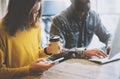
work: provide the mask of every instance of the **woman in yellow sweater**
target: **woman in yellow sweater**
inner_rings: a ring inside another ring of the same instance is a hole
[[[28,75],[31,73],[39,73],[43,72],[47,70],[55,64],[56,63],[49,64],[45,64],[39,62],[44,62],[43,59],[38,59],[46,56],[48,55],[45,55],[50,53],[47,53],[47,49],[43,49],[40,47],[41,35],[41,30],[38,22],[41,14],[41,0],[9,0],[8,10],[5,16],[0,22],[0,79],[16,79],[21,76]],[[43,51],[45,50],[46,52]]]

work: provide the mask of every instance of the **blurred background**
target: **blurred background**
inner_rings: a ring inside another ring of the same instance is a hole
[[[116,27],[118,23],[118,20],[120,16],[120,9],[119,11],[120,4],[119,6],[120,0],[91,0],[91,9],[92,9],[99,13],[99,14],[101,18],[103,23],[108,30],[109,31],[110,31],[113,36]],[[65,9],[71,4],[70,1],[71,0],[43,0],[42,18],[41,18],[42,34],[42,47],[45,47],[49,42],[49,34],[51,22],[53,17],[60,12]],[[7,10],[8,1],[10,0],[0,0],[0,19],[4,16]],[[99,42],[98,38],[94,35],[93,41],[92,42],[89,47],[92,48],[101,47],[103,44],[100,42]]]

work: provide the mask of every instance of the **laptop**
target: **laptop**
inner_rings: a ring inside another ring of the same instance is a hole
[[[103,64],[107,63],[118,60],[120,59],[120,19],[119,21],[115,31],[113,39],[111,45],[111,49],[109,55],[105,58],[101,58],[93,57],[90,59],[88,60],[92,61]]]

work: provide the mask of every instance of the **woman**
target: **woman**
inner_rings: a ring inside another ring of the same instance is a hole
[[[46,54],[48,54],[46,48],[44,53],[44,48],[43,50],[40,46],[41,34],[40,35],[41,31],[39,24],[39,20],[41,13],[41,1],[43,0],[9,0],[8,10],[6,15],[5,16],[0,22],[0,79],[15,79],[18,77],[25,76],[23,75],[28,75],[31,73],[41,73],[47,70],[55,64],[56,63],[47,64],[41,63],[39,62],[44,62],[44,60],[39,58],[47,56]]]

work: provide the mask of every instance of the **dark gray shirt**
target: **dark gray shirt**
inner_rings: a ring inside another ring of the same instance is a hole
[[[70,48],[79,47],[87,47],[90,43],[92,39],[94,34],[96,34],[101,42],[105,43],[106,45],[107,43],[110,38],[110,33],[109,33],[101,22],[101,20],[98,14],[94,11],[90,10],[86,16],[86,18],[85,19],[81,19],[81,18],[77,16],[71,7],[71,6],[66,9],[67,10],[62,11],[59,15],[56,15],[53,19],[53,21],[51,27],[50,34],[53,35],[59,35],[63,40],[63,45],[65,48],[69,48],[70,50]]]

